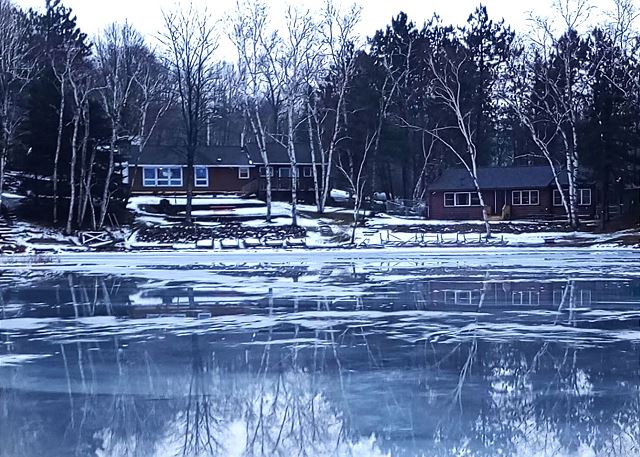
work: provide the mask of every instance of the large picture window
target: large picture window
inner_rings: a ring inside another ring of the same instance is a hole
[[[143,187],[183,187],[182,167],[143,167]]]
[[[194,183],[196,187],[209,187],[209,176],[207,167],[198,166],[194,168]]]
[[[268,174],[271,177],[275,176],[274,175],[273,167],[269,166],[270,167],[263,167],[265,166],[259,168],[260,177],[267,177]]]
[[[515,206],[535,206],[539,205],[539,190],[525,190],[523,191],[512,191],[512,204]]]
[[[290,167],[283,167],[278,170],[278,174],[280,178],[291,178],[291,175],[292,171]]]
[[[449,192],[444,195],[446,207],[459,207],[480,206],[480,200],[477,192]]]

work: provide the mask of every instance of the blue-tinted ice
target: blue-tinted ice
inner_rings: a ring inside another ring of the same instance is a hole
[[[0,456],[521,456],[640,456],[640,255],[633,252],[558,252],[498,255],[420,254],[360,258],[235,258],[139,262],[134,258],[112,262],[89,261],[5,268],[0,275]]]

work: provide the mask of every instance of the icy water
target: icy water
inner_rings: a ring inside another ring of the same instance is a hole
[[[0,457],[8,456],[399,456],[640,456],[640,252],[628,250],[613,251],[567,250],[530,251],[505,249],[464,251],[272,254],[210,256],[114,255],[53,259],[30,266],[15,262],[0,267]]]

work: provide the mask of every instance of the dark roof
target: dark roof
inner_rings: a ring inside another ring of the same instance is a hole
[[[267,146],[267,154],[270,164],[289,164],[290,162],[287,149],[279,143],[269,143]],[[296,159],[298,164],[311,164],[312,162],[310,148],[308,144],[300,143],[295,144]],[[260,152],[256,144],[251,143],[246,146],[247,151],[252,159],[254,163],[263,163]],[[319,158],[315,160],[319,162]]]
[[[512,189],[542,189],[554,184],[554,176],[550,166],[528,166],[526,167],[495,167],[478,169],[478,180],[481,189],[503,190]],[[428,188],[433,191],[446,191],[455,190],[466,191],[475,189],[470,173],[465,169],[448,169]],[[566,173],[559,173],[561,185],[567,183]]]
[[[260,152],[255,144],[250,144],[243,148],[239,146],[221,146],[199,147],[195,155],[195,165],[246,166],[259,165],[263,163]],[[183,146],[150,146],[146,147],[139,161],[139,165],[178,165],[186,163],[186,152]],[[270,164],[289,164],[289,158],[286,148],[276,143],[271,143],[266,147]],[[302,144],[296,144],[296,155],[298,164],[309,164],[312,162],[309,146]],[[135,157],[131,157],[131,162],[135,162]]]
[[[194,159],[196,165],[251,166],[249,155],[243,149],[238,146],[216,146],[214,147],[201,147],[197,149]],[[146,146],[139,161],[140,164],[157,165],[178,165],[186,163],[186,152],[184,147],[179,146]]]

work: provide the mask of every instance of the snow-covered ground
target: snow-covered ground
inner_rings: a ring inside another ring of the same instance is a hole
[[[321,216],[313,205],[298,205],[298,225],[306,230],[305,245],[310,248],[344,249],[354,245],[361,248],[439,247],[494,246],[525,247],[559,245],[572,246],[602,246],[608,248],[625,247],[615,241],[629,235],[637,235],[637,232],[629,231],[607,234],[595,234],[587,231],[571,232],[557,231],[543,223],[528,221],[492,222],[493,236],[488,242],[484,237],[484,225],[482,221],[445,221],[377,214],[362,213],[366,220],[366,224],[355,229],[355,242],[351,244],[353,210],[329,206]],[[138,228],[143,227],[168,227],[178,225],[177,219],[169,220],[164,216],[150,211],[149,205],[159,205],[161,200],[166,199],[172,205],[186,205],[186,198],[142,196],[132,198],[128,206],[136,215],[135,229],[126,227],[114,236],[125,241],[122,246],[126,249],[157,249],[186,251],[243,248],[248,254],[256,243],[267,244],[264,240],[252,239],[202,239],[196,242],[177,239],[167,242],[142,241],[138,239]],[[266,223],[266,205],[259,200],[227,196],[223,197],[197,197],[193,203],[198,207],[193,214],[203,219],[197,224],[207,227],[221,227],[231,221],[248,228],[286,227],[292,224],[290,203],[272,202],[272,223]],[[19,221],[11,227],[11,232],[4,240],[18,245],[29,254],[56,253],[86,251],[86,247],[82,246],[77,236],[65,236],[59,231],[43,228]],[[286,239],[279,243],[270,243],[272,248],[277,245],[282,248],[287,247]],[[4,197],[16,198],[20,196],[8,195]],[[301,243],[294,241],[291,245]]]
[[[367,224],[356,228],[354,244],[360,247],[443,246],[455,245],[459,246],[484,244],[502,246],[539,246],[552,244],[591,245],[610,242],[621,234],[608,234],[600,235],[587,232],[569,232],[551,231],[542,223],[538,224],[531,221],[510,221],[507,225],[519,229],[504,231],[505,222],[492,222],[493,238],[487,242],[484,236],[484,225],[482,221],[453,221],[431,220],[413,217],[402,217],[383,214],[372,215],[362,212]],[[337,248],[351,243],[353,210],[328,206],[322,215],[317,214],[315,205],[298,205],[298,225],[307,229],[306,246],[314,248]],[[274,202],[272,206],[272,223],[265,223],[266,206],[257,201],[228,197],[218,198],[197,198],[197,205],[221,206],[221,209],[196,210],[194,216],[209,217],[227,216],[240,218],[245,227],[286,226],[292,224],[290,203]],[[142,209],[146,205],[159,203],[160,197],[134,197],[129,207],[138,213],[138,222],[154,226],[171,225],[162,216],[151,214]],[[137,241],[135,233],[127,241],[127,248],[166,248],[170,246]],[[183,244],[177,239],[172,248],[195,249],[199,247],[196,243]],[[205,240],[206,247],[221,248],[221,241]],[[185,199],[170,199],[171,204],[184,205]],[[218,226],[222,222],[199,222],[205,226]],[[457,232],[454,227],[462,227]]]

